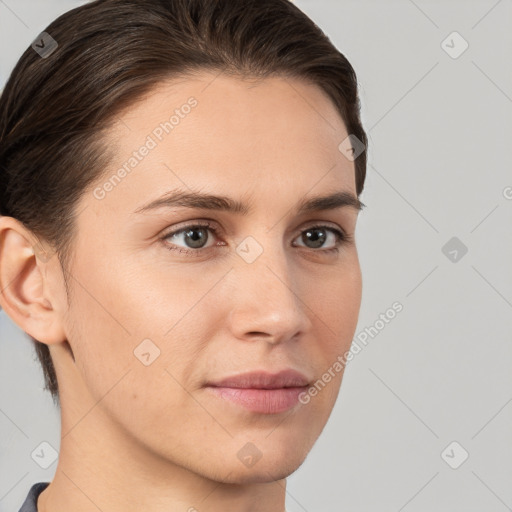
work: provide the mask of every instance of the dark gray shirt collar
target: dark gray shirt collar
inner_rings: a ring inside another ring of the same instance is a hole
[[[39,482],[32,485],[26,498],[19,512],[37,512],[37,500],[40,493],[48,486],[50,482]]]

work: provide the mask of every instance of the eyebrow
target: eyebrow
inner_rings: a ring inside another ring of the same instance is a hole
[[[188,192],[181,190],[171,190],[162,196],[136,209],[134,213],[143,213],[152,210],[164,207],[181,207],[201,209],[223,211],[239,214],[246,216],[250,213],[251,209],[248,205],[226,196],[222,196],[197,192]],[[340,191],[325,195],[319,195],[301,199],[296,206],[296,212],[299,214],[343,208],[349,208],[358,212],[367,206],[359,200],[356,196],[349,192],[345,191]]]

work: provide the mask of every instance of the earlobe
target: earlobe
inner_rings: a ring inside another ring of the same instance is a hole
[[[0,305],[11,319],[25,332],[37,340],[47,344],[63,342],[66,338],[58,313],[53,306],[51,298],[47,295],[48,285],[46,272],[42,272],[45,268],[46,262],[38,260],[34,248],[38,242],[35,236],[16,219],[5,216],[0,216]]]

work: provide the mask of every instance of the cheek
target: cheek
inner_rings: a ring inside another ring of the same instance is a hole
[[[188,279],[170,272],[164,276],[158,271],[133,272],[133,268],[119,265],[109,273],[98,265],[95,270],[80,276],[76,273],[77,279],[87,287],[76,285],[70,313],[70,322],[73,326],[70,342],[74,351],[78,366],[93,397],[98,400],[128,371],[132,386],[126,390],[126,399],[141,397],[134,403],[137,407],[151,399],[145,389],[163,389],[172,397],[181,396],[173,377],[185,385],[193,374],[198,355],[203,347],[201,340],[209,339],[215,333],[210,331],[219,327],[214,317],[219,301],[215,294],[207,292],[219,279],[216,274],[200,279],[193,275]]]
[[[109,293],[99,294],[99,286],[94,288],[95,298],[83,290],[77,291],[71,314],[73,325],[70,338],[79,372],[93,404],[98,404],[98,412],[115,419],[136,437],[155,436],[160,440],[169,437],[169,430],[180,433],[185,426],[191,432],[205,424],[205,411],[189,396],[183,387],[188,387],[191,370],[197,365],[197,344],[190,342],[200,335],[194,332],[196,323],[186,316],[186,311],[191,307],[181,301],[157,309],[154,303],[144,300],[126,280],[113,280],[107,283],[105,275],[104,287]],[[179,443],[179,436],[169,438],[169,444]],[[151,298],[159,297],[160,292],[155,291]],[[163,295],[172,296],[168,288]],[[118,284],[123,283],[124,290]]]
[[[338,354],[341,350],[348,350],[357,325],[362,297],[362,282],[360,268],[355,264],[332,274],[331,279],[325,279],[322,287],[316,286],[309,289],[316,290],[314,294],[310,292],[306,303],[311,305],[311,309],[316,317],[316,325],[319,332],[324,332],[326,336],[320,336],[319,339],[325,339],[327,344],[326,348],[329,352]]]

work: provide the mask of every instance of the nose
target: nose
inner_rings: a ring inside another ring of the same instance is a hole
[[[310,330],[312,324],[310,318],[311,311],[307,306],[307,286],[311,284],[304,275],[298,275],[299,270],[291,266],[282,247],[273,249],[267,249],[253,262],[249,263],[241,259],[230,274],[231,288],[234,292],[231,298],[228,320],[229,327],[234,336],[239,339],[252,340],[261,339],[273,345],[297,338]]]

